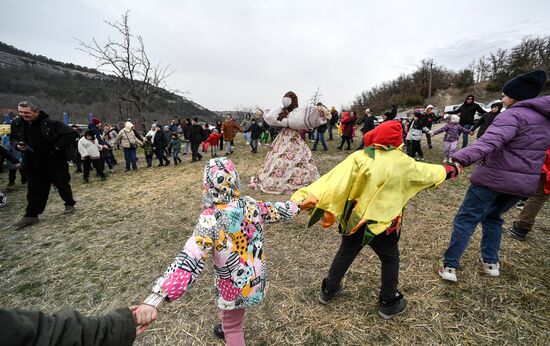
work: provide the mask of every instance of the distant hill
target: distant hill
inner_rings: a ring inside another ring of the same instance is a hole
[[[63,112],[69,112],[71,122],[80,123],[87,123],[91,112],[103,121],[115,123],[130,118],[138,125],[140,120],[138,116],[128,111],[126,105],[120,103],[114,95],[116,89],[119,85],[115,77],[100,72],[94,69],[53,60],[41,55],[37,55],[23,51],[0,41],[0,109],[14,109],[19,101],[29,99],[36,102],[51,116],[57,119],[62,119]],[[213,122],[220,117],[217,114],[194,102],[161,88],[161,95],[148,111],[147,117],[148,121],[157,120],[162,123],[166,123],[175,116],[187,118],[197,116],[202,121]]]

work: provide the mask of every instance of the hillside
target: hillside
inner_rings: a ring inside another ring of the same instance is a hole
[[[424,107],[428,104],[433,104],[436,108],[463,102],[466,95],[471,93],[476,96],[476,100],[485,103],[500,98],[502,86],[510,79],[520,74],[537,69],[550,71],[550,36],[533,37],[525,36],[519,44],[512,48],[506,50],[500,49],[480,57],[472,56],[473,62],[465,68],[457,71],[452,70],[443,65],[439,64],[432,59],[423,59],[413,72],[401,75],[397,78],[380,84],[365,90],[355,97],[351,104],[350,109],[362,114],[365,108],[369,108],[376,113],[383,113],[393,105],[407,109],[412,108]],[[550,84],[548,80],[541,94],[546,95],[550,94]]]
[[[15,108],[17,103],[24,99],[30,99],[36,102],[54,118],[61,119],[64,111],[69,113],[71,122],[82,123],[87,123],[91,112],[106,122],[116,122],[132,118],[135,123],[139,124],[139,117],[128,110],[126,105],[121,103],[115,96],[115,89],[121,86],[116,78],[93,69],[72,64],[55,61],[46,57],[22,51],[12,46],[0,42],[0,109],[6,109]],[[165,123],[175,115],[182,117],[192,117],[197,116],[202,120],[211,122],[218,118],[215,113],[194,102],[160,88],[159,96],[148,109],[147,120],[151,121],[155,119]]]

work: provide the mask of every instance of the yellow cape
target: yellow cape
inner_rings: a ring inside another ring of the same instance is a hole
[[[417,162],[408,156],[399,148],[393,148],[389,150],[382,148],[376,148],[373,159],[364,151],[357,151],[309,186],[300,189],[291,196],[291,200],[301,203],[306,200],[311,206],[316,205],[311,211],[310,226],[318,221],[324,215],[324,227],[330,226],[337,219],[341,226],[341,231],[345,234],[354,233],[363,224],[368,223],[369,230],[375,235],[380,234],[390,226],[393,219],[400,215],[407,202],[419,192],[429,187],[437,186],[445,180],[446,172],[444,166]]]

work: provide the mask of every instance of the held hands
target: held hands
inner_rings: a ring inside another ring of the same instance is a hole
[[[140,304],[142,305],[130,307],[134,316],[135,321],[138,326],[136,330],[137,337],[147,330],[152,322],[156,320],[158,312],[156,308],[150,305],[144,304]]]
[[[464,173],[464,169],[462,165],[460,163],[456,162],[454,162],[454,164],[457,169],[459,173],[459,174],[463,174]]]
[[[148,329],[149,325],[150,324],[144,325],[139,325],[136,320],[136,310],[140,307],[136,305],[129,307],[130,311],[131,311],[137,326],[136,329],[136,337],[141,335],[145,331]]]

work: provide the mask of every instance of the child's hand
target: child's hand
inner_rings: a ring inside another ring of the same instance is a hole
[[[134,319],[136,322],[137,327],[136,328],[136,336],[139,336],[149,328],[150,324],[143,325],[139,325],[136,320],[136,310],[140,307],[136,305],[134,306],[130,306],[129,308],[131,311],[134,317]]]
[[[139,326],[147,328],[150,323],[156,320],[157,316],[157,309],[150,305],[144,304],[140,304],[133,312],[135,321]]]

